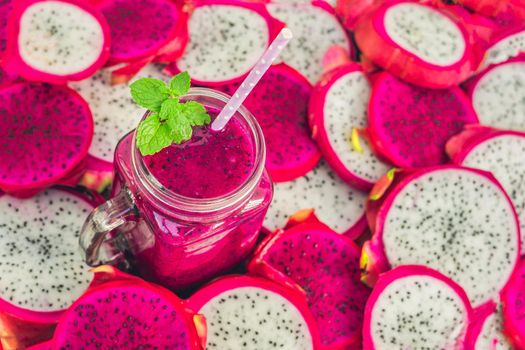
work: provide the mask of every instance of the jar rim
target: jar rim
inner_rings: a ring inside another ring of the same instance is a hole
[[[245,106],[241,106],[235,114],[233,118],[241,119],[244,123],[253,139],[255,154],[254,165],[249,176],[236,189],[221,196],[208,198],[195,198],[182,195],[172,191],[163,186],[148,169],[136,145],[136,129],[133,133],[133,137],[131,145],[132,149],[132,169],[138,175],[137,177],[146,190],[144,194],[154,196],[156,201],[160,201],[164,207],[187,211],[194,214],[199,213],[203,214],[214,212],[233,207],[240,207],[249,199],[261,180],[264,169],[266,154],[266,148],[263,134],[260,126],[256,119]],[[183,100],[192,100],[199,97],[203,97],[212,100],[207,106],[222,109],[231,97],[223,92],[207,88],[191,88],[188,93],[184,96]],[[146,118],[150,113],[144,113],[142,120]]]

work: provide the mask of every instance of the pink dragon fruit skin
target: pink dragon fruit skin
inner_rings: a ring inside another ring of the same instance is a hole
[[[358,24],[355,35],[358,46],[366,57],[376,64],[404,80],[414,84],[430,88],[446,88],[457,84],[463,81],[477,68],[479,57],[472,54],[471,44],[467,30],[452,16],[429,5],[406,0],[391,1],[382,5]],[[462,39],[464,48],[462,55],[455,54],[460,59],[450,58],[451,62],[439,61],[433,62],[417,56],[407,48],[403,48],[388,35],[384,23],[386,14],[392,9],[398,6],[408,7],[409,5],[423,9],[437,12],[444,23],[450,22],[452,30],[460,37],[454,37],[458,42]]]
[[[521,0],[457,0],[458,3],[476,12],[489,17],[493,17],[503,24],[516,23],[522,22],[525,17],[525,3]]]
[[[422,178],[427,178],[432,175],[438,176],[448,171],[458,176],[462,174],[470,174],[487,183],[491,183],[491,187],[498,192],[499,200],[507,204],[505,220],[508,220],[509,235],[508,246],[502,247],[501,250],[505,249],[504,257],[500,257],[501,270],[498,270],[498,280],[488,282],[490,286],[473,285],[465,289],[471,296],[473,306],[477,307],[497,298],[493,294],[498,292],[504,285],[513,272],[519,260],[520,250],[519,244],[520,240],[520,234],[517,214],[508,195],[498,181],[489,173],[484,171],[452,165],[446,165],[418,170],[406,170],[395,172],[386,176],[390,180],[380,180],[378,187],[373,189],[367,205],[367,216],[373,231],[372,239],[363,246],[360,264],[363,272],[362,280],[372,287],[376,282],[379,275],[393,267],[385,249],[383,234],[386,227],[391,224],[388,218],[388,213],[393,209],[399,210],[393,207],[395,199],[408,186]],[[471,283],[452,269],[447,274],[455,274],[456,282],[462,283],[459,279]],[[437,262],[430,258],[433,253],[429,251],[427,259],[430,267],[439,265],[439,259]],[[485,254],[474,245],[471,250],[479,250],[481,254]],[[475,280],[481,281],[481,276],[472,276]],[[492,256],[492,265],[496,265],[496,258]],[[417,253],[419,247],[414,246],[413,252]],[[455,248],[451,246],[448,251],[452,252]],[[404,246],[411,243],[399,242]],[[396,266],[400,265],[399,261],[396,261]],[[487,289],[483,293],[479,292],[483,289]],[[437,243],[433,246],[438,247],[440,243]],[[486,271],[484,275],[492,272]],[[500,226],[505,225],[501,221]],[[508,239],[502,236],[502,240]],[[411,244],[423,244],[419,242]],[[486,258],[482,257],[478,258],[482,260]]]
[[[509,350],[513,349],[502,332],[502,326],[500,318],[501,317],[500,310],[495,302],[491,302],[474,310],[472,320],[469,329],[467,339],[467,350]],[[487,342],[490,343],[487,348]]]
[[[521,102],[525,93],[525,89],[521,83],[524,76],[525,58],[523,54],[508,60],[502,63],[491,65],[466,82],[465,88],[472,102],[473,107],[481,124],[501,129],[507,129],[525,131],[525,122],[522,116]]]
[[[284,182],[293,180],[305,174],[314,168],[322,156],[312,138],[308,123],[307,108],[312,87],[306,79],[299,73],[285,64],[271,66],[243,104],[256,118],[261,126],[266,142],[267,149],[266,162],[266,168],[274,182]],[[235,83],[219,86],[219,90],[232,95],[241,83]],[[283,138],[283,130],[286,130],[286,136]]]
[[[347,108],[348,115],[340,115],[341,119],[347,117],[349,124],[356,123],[348,126],[348,130],[340,130],[332,124],[327,125],[325,113],[327,108],[332,108],[327,100],[331,89],[346,78],[351,79],[352,74],[356,77],[351,86],[357,86],[360,81],[368,82],[361,66],[355,63],[347,63],[333,69],[326,73],[316,86],[310,99],[309,116],[313,137],[319,145],[325,159],[339,176],[353,187],[366,191],[371,189],[378,178],[388,170],[389,166],[378,159],[371,153],[368,147],[363,147],[361,152],[355,150],[356,157],[348,158],[346,154],[341,154],[339,146],[332,143],[331,138],[336,139],[335,135],[329,136],[328,132],[336,134],[346,133],[347,139],[342,141],[340,137],[338,141],[344,143],[349,152],[354,152],[353,147],[350,143],[351,127],[357,130],[363,139],[360,143],[367,140],[365,129],[366,125],[366,106],[362,117],[353,114],[361,105],[368,106],[368,95],[364,92],[369,90],[369,84],[365,82],[362,90],[354,96],[341,96],[341,98],[351,100],[353,107]],[[367,98],[361,102],[359,98]],[[332,119],[340,119],[334,115]],[[362,153],[361,158],[357,153]],[[352,115],[348,110],[352,109]]]
[[[127,274],[109,266],[101,266],[93,270],[95,274],[94,283],[61,317],[51,343],[51,349],[77,349],[83,346],[102,348],[122,349],[133,348],[139,345],[174,349],[203,350],[206,327],[204,318],[191,310],[176,295],[162,287],[152,284],[141,279]],[[93,325],[93,317],[97,318],[97,322]],[[127,298],[136,299],[131,301]]]
[[[208,336],[206,349],[240,349],[242,344],[242,349],[268,349],[280,346],[284,349],[295,350],[313,350],[320,349],[320,343],[318,331],[313,317],[309,309],[303,292],[295,286],[290,288],[259,277],[231,275],[219,278],[198,290],[187,301],[188,307],[204,315],[207,321]],[[242,322],[242,326],[236,326],[235,320]],[[255,301],[260,297],[260,304]],[[277,326],[285,323],[286,327]],[[234,309],[229,311],[228,306]],[[219,313],[221,307],[225,308]],[[249,301],[248,305],[242,304]],[[224,338],[224,344],[220,343]]]
[[[410,325],[388,325],[389,321],[402,320],[408,322],[418,322],[421,316],[416,313],[421,307],[425,307],[427,303],[455,303],[453,311],[457,313],[453,320],[447,320],[455,323],[456,328],[449,329],[450,324],[443,326],[445,333],[438,336],[440,343],[429,343],[433,335],[417,333],[410,331],[412,338],[423,343],[418,343],[422,347],[451,349],[452,350],[465,350],[465,338],[467,334],[467,327],[473,316],[473,311],[467,296],[461,287],[449,278],[434,270],[423,266],[413,265],[404,265],[396,268],[381,276],[366,304],[363,331],[363,350],[380,350],[385,349],[384,344],[378,345],[379,339],[374,337],[373,327],[381,323],[385,332],[387,326],[392,333],[383,337],[396,342],[388,345],[388,349],[406,349],[413,346],[417,348],[417,344],[411,343],[402,336],[408,332],[402,327]],[[399,302],[392,309],[387,319],[383,318],[382,322],[375,318],[376,305],[382,305],[383,293],[392,298],[388,301],[392,303]],[[439,313],[443,309],[443,305],[439,305],[433,310],[434,314],[428,315],[428,319],[421,319],[427,327],[437,327],[436,323],[441,316],[447,317],[451,315]],[[424,293],[426,291],[435,291],[441,289],[437,294],[445,298],[444,293],[450,294],[444,300],[439,301],[434,298],[426,299]],[[389,294],[390,290],[401,283],[405,283],[406,291],[401,290],[393,296]],[[416,332],[424,328],[419,324],[413,323],[413,327],[417,328]],[[454,340],[454,344],[448,343],[447,341]],[[401,338],[394,338],[397,334]],[[431,287],[430,283],[437,284]]]
[[[178,73],[182,70],[187,70],[192,77],[192,83],[196,85],[215,87],[225,84],[229,84],[237,82],[243,79],[247,74],[251,68],[246,66],[243,70],[230,65],[235,65],[234,55],[229,54],[228,60],[224,62],[219,66],[208,59],[199,62],[185,61],[188,51],[198,50],[199,43],[192,43],[191,36],[191,30],[188,29],[189,37],[189,41],[185,51],[180,59],[168,65],[165,70],[168,75],[174,75]],[[263,3],[253,2],[248,2],[237,0],[190,0],[185,8],[189,15],[189,20],[188,25],[191,29],[192,14],[201,8],[206,8],[213,12],[213,6],[219,6],[233,10],[237,8],[251,11],[263,19],[267,26],[266,30],[267,40],[266,47],[277,36],[280,30],[284,27],[284,23],[273,18],[266,9]],[[248,42],[245,38],[222,38],[217,38],[217,42],[227,45],[231,45],[235,47],[234,53],[239,53],[242,55],[258,50],[262,51],[266,48],[256,47],[239,48],[239,41]],[[220,71],[223,77],[216,76],[214,79],[205,79],[193,70],[193,66],[207,66]],[[207,53],[195,56],[200,60],[207,56],[212,59],[221,55],[210,55]],[[212,27],[208,23],[210,33],[220,31],[218,26]],[[259,57],[253,57],[253,66]],[[212,18],[210,14],[207,18],[210,22]],[[241,57],[241,60],[245,61],[249,58]]]
[[[61,84],[73,80],[80,80],[93,74],[106,63],[109,56],[110,38],[109,28],[103,16],[90,5],[85,2],[74,0],[64,0],[48,3],[55,5],[65,4],[65,11],[71,11],[73,8],[96,20],[102,36],[100,46],[98,58],[85,67],[72,69],[66,73],[55,73],[34,67],[28,63],[25,62],[20,51],[18,38],[21,34],[21,21],[27,10],[45,3],[41,0],[26,0],[18,3],[14,7],[8,26],[8,39],[4,65],[7,70],[17,73],[27,80],[41,82],[46,82],[56,84]],[[87,45],[76,37],[74,42],[80,45]],[[65,66],[65,61],[60,64],[54,64],[55,67]],[[45,66],[43,62],[40,63],[49,70],[51,66]]]
[[[524,279],[525,273],[525,260],[522,260],[510,281],[501,293],[501,297],[503,317],[503,322],[504,332],[509,338],[516,349],[521,349],[525,348],[525,326],[523,317],[524,313],[523,307],[525,303],[523,299],[525,287],[525,283]]]
[[[12,337],[1,338],[0,341],[15,341],[19,347],[7,347],[11,348],[21,348],[50,338],[60,317],[67,308],[51,304],[73,298],[67,294],[72,294],[77,287],[69,285],[66,290],[62,291],[63,295],[58,297],[48,297],[47,302],[53,307],[46,311],[40,310],[40,301],[46,297],[38,296],[31,297],[30,293],[23,293],[25,299],[15,300],[7,295],[0,296],[0,324],[4,329],[4,334]],[[85,216],[92,209],[105,201],[95,193],[64,187],[58,188],[49,190],[50,197],[45,193],[36,201],[34,210],[47,210],[47,215],[52,215],[47,208],[52,206],[52,202],[66,203],[70,206],[68,214],[76,215],[81,211],[82,207],[86,207]],[[65,278],[81,285],[83,284],[82,277],[74,265],[62,272],[58,271],[56,280],[51,276],[47,277],[53,282],[48,286],[50,290],[46,291],[45,287],[41,285],[42,293],[53,293],[60,284],[60,278]],[[37,294],[38,284],[30,283],[21,288],[19,281],[9,282],[10,275],[6,273],[0,280],[3,284],[7,279],[13,289],[28,289]],[[40,244],[39,253],[43,259],[46,253],[42,251],[46,243],[31,235],[26,237],[20,233],[22,238],[27,240],[34,239],[36,245]],[[20,219],[9,213],[2,212],[3,217],[11,217],[11,224],[21,226],[29,224],[16,221]],[[63,220],[55,217],[54,221],[63,224],[62,228],[66,230],[71,229],[72,225],[64,215]],[[32,271],[40,267],[34,266],[28,273],[26,267],[20,269],[19,273],[25,276],[29,280],[33,278]],[[71,254],[66,245],[71,245],[71,239],[60,238],[63,245],[63,255]],[[53,232],[54,236],[49,234],[47,240],[50,245],[57,244],[52,240],[57,238],[57,233]],[[72,210],[73,200],[77,200],[82,203],[78,209]],[[17,259],[26,259],[26,255],[18,254]],[[9,242],[3,236],[3,244],[10,246]],[[32,213],[36,219],[39,214],[41,220],[44,214]],[[30,217],[31,213],[24,212],[24,208],[16,207]],[[1,226],[9,228],[9,222],[5,222]],[[67,262],[72,264],[79,263],[72,259]],[[11,205],[16,205],[14,200],[8,199]],[[41,266],[42,274],[46,274],[45,268]],[[59,207],[52,207],[59,213]],[[53,222],[53,217],[45,217]],[[75,226],[81,225],[83,222],[77,222]],[[19,245],[19,249],[23,249],[25,245]],[[46,200],[50,200],[50,204],[45,204]],[[5,254],[12,254],[11,249]],[[19,304],[29,305],[24,308]],[[52,259],[52,253],[47,258]],[[0,261],[0,266],[6,265]],[[29,265],[29,261],[23,260]],[[14,263],[12,269],[16,268]],[[1,286],[4,291],[5,286]],[[52,251],[57,249],[48,249]],[[16,230],[13,226],[11,229]],[[35,304],[30,307],[31,303]]]
[[[283,285],[304,290],[306,294],[307,301],[315,319],[320,332],[322,349],[344,349],[356,347],[360,341],[364,304],[370,292],[360,281],[359,261],[360,249],[352,240],[335,232],[311,215],[298,222],[288,224],[286,230],[278,229],[263,240],[248,265],[249,272],[266,277]],[[316,270],[316,279],[311,278]]]
[[[5,108],[1,125],[0,139],[4,140],[3,161],[0,166],[3,175],[0,179],[0,189],[6,192],[21,195],[25,192],[33,192],[54,184],[68,184],[73,185],[81,175],[85,162],[86,155],[93,136],[93,119],[87,103],[74,91],[65,86],[42,85],[31,83],[18,83],[7,86],[0,90],[0,101]],[[31,115],[32,119],[20,119],[20,115]],[[14,136],[17,140],[16,144],[11,141]],[[51,113],[54,118],[48,118]],[[56,114],[58,109],[60,113]]]
[[[335,10],[336,14],[340,17],[345,27],[349,30],[353,31],[356,29],[358,22],[375,10],[381,3],[381,1],[375,0],[337,0]]]
[[[507,26],[495,31],[487,45],[485,56],[478,69],[481,72],[491,65],[498,64],[519,56],[525,52],[525,25],[521,24],[516,24],[518,25]]]
[[[395,165],[408,168],[438,165],[446,162],[445,145],[447,140],[452,136],[460,132],[465,125],[478,123],[478,119],[473,109],[470,101],[459,87],[453,87],[446,89],[428,89],[405,83],[387,72],[382,72],[373,77],[373,85],[368,112],[368,134],[373,148],[380,156]],[[398,104],[400,100],[406,101],[402,104]]]

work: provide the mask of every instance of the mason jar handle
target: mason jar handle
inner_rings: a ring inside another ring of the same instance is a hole
[[[127,224],[130,218],[136,215],[137,210],[132,197],[127,189],[123,188],[118,195],[94,209],[85,221],[80,234],[80,246],[85,256],[86,263],[90,266],[98,266],[104,264],[110,264],[115,265],[116,261],[122,260],[126,244],[125,240],[120,234],[114,235],[110,235],[114,230]]]

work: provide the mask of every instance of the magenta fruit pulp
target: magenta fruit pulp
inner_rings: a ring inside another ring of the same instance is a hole
[[[169,190],[180,195],[193,198],[209,198],[218,197],[232,192],[246,181],[253,170],[255,158],[255,149],[248,132],[235,118],[222,131],[213,131],[209,125],[202,127],[195,128],[192,139],[179,145],[174,144],[153,155],[144,157],[146,165],[153,176],[165,187]]]

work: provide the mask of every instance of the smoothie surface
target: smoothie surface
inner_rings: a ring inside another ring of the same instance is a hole
[[[222,131],[213,131],[210,125],[194,128],[193,135],[190,140],[181,144],[174,144],[153,155],[143,157],[149,170],[164,187],[179,195],[194,198],[212,198],[222,196],[232,192],[243,184],[251,174],[254,166],[255,156],[255,146],[248,129],[236,119],[232,119]]]

